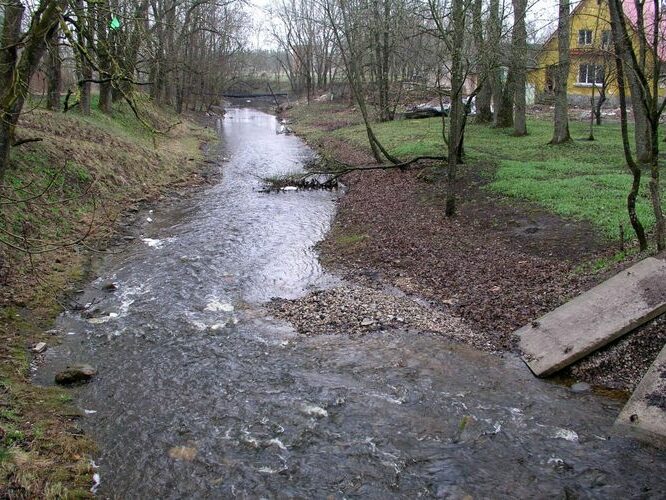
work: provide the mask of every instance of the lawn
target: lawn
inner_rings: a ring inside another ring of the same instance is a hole
[[[591,222],[608,238],[617,239],[622,224],[627,235],[632,234],[626,210],[626,199],[631,183],[631,177],[625,165],[620,136],[619,124],[605,124],[594,129],[596,141],[583,140],[589,135],[589,123],[570,122],[573,143],[557,146],[548,145],[552,132],[552,121],[532,118],[528,122],[529,136],[520,138],[511,136],[511,130],[503,130],[469,123],[465,139],[467,168],[480,168],[481,174],[490,176],[487,189],[506,197],[532,201],[545,208],[566,218]],[[376,134],[391,153],[403,158],[419,155],[444,154],[440,117],[420,120],[405,120],[376,124],[374,128]],[[297,117],[306,132],[327,113],[342,125],[351,119],[341,109],[335,108],[330,110],[320,109]],[[362,125],[350,125],[324,132],[366,148],[367,139]],[[640,219],[648,229],[655,224],[646,188],[650,172],[645,172],[637,208]],[[488,171],[488,163],[497,167]]]

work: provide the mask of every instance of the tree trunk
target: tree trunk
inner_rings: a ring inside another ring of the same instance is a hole
[[[652,162],[651,155],[652,151],[650,125],[643,101],[639,95],[634,95],[637,93],[633,91],[631,93],[632,108],[634,117],[634,130],[636,153],[636,158],[638,163],[644,166],[649,166]],[[632,75],[627,75],[630,82],[630,88],[634,88],[631,83]],[[638,81],[636,84],[641,85]]]
[[[491,107],[492,92],[490,74],[492,64],[491,59],[485,50],[486,44],[484,40],[482,12],[482,0],[474,0],[472,15],[475,50],[480,60],[479,63],[480,69],[479,82],[480,88],[476,98],[476,113],[475,122],[480,124],[491,123],[493,118]]]
[[[79,112],[84,115],[90,115],[90,102],[92,70],[84,55],[79,51],[75,51],[75,55],[77,63],[77,73],[79,93]],[[76,34],[78,46],[82,47],[89,48],[92,34],[88,31],[92,29],[92,21],[89,17],[91,12],[86,13],[86,9],[84,0],[76,0],[75,9],[78,24]],[[88,8],[95,8],[88,4]]]
[[[48,47],[48,58],[46,66],[46,72],[48,85],[46,107],[49,110],[54,111],[59,110],[60,104],[60,95],[62,83],[61,61],[59,47],[59,38],[57,30],[53,37],[49,42]]]
[[[666,221],[665,221],[661,203],[660,184],[659,151],[658,129],[656,126],[652,128],[652,135],[650,138],[652,150],[651,153],[651,162],[650,166],[651,178],[649,184],[650,195],[654,216],[655,214],[655,239],[658,253],[662,251],[666,248]]]
[[[97,8],[97,51],[100,71],[99,96],[98,109],[106,114],[112,114],[112,82],[108,80],[112,75],[109,39],[108,32],[108,26],[111,19],[109,5],[109,1],[102,1]]]
[[[502,71],[497,62],[499,59],[499,50],[501,38],[502,26],[502,22],[499,9],[499,0],[490,0],[489,9],[487,53],[489,60],[489,81],[491,89],[491,93],[493,109],[493,122],[497,125],[502,98],[502,83],[501,79]]]
[[[559,0],[558,35],[558,62],[555,74],[554,90],[555,96],[554,123],[554,132],[550,144],[559,144],[571,141],[568,120],[568,104],[567,83],[569,72],[570,18],[570,0]]]
[[[447,188],[445,214],[449,218],[456,214],[457,174],[457,167],[462,140],[463,105],[461,101],[461,92],[464,82],[462,55],[462,43],[454,43],[452,49],[451,60],[451,100],[447,171]],[[464,21],[465,23],[463,0],[452,0],[451,7],[451,18],[454,41],[462,40],[464,33]]]
[[[11,0],[5,7],[2,33],[0,35],[0,81],[0,179],[9,165],[11,148],[14,140],[14,131],[27,95],[29,83],[37,68],[46,48],[47,41],[51,39],[58,26],[60,15],[67,0],[42,0],[33,14],[19,58],[17,48],[24,8],[18,0]]]
[[[525,19],[527,4],[527,0],[512,0],[514,9],[514,25],[512,35],[512,58],[514,77],[514,99],[515,105],[514,136],[523,136],[527,135],[526,114],[526,67],[527,35]]]
[[[0,179],[2,179],[5,171],[9,165],[11,146],[14,140],[14,131],[15,125],[13,125],[11,120],[12,116],[10,113],[4,113],[0,120]]]
[[[641,170],[634,160],[631,151],[628,135],[627,108],[623,59],[627,49],[625,45],[626,41],[621,31],[621,17],[623,13],[614,0],[610,0],[609,4],[611,29],[613,34],[614,48],[616,67],[616,75],[620,104],[620,118],[623,149],[627,165],[632,175],[632,186],[627,198],[627,208],[630,222],[639,242],[639,247],[641,251],[647,250],[648,246],[644,229],[636,211],[636,201],[640,191],[641,175]]]
[[[492,85],[488,76],[481,84],[481,86],[476,98],[476,112],[475,122],[481,124],[488,123],[492,123],[493,119],[493,115],[491,106],[492,94]]]
[[[595,109],[594,114],[595,112],[595,121],[597,126],[600,126],[602,123],[602,116],[601,111],[603,104],[607,101],[605,90],[603,87],[600,90],[600,94],[596,102]]]
[[[506,79],[501,94],[501,99],[499,103],[499,108],[497,111],[495,121],[495,126],[501,128],[509,128],[513,126],[513,109],[514,103],[515,83],[513,68],[509,68]]]

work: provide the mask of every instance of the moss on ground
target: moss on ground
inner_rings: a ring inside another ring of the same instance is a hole
[[[12,163],[1,184],[0,238],[6,243],[20,245],[27,241],[36,250],[50,248],[52,242],[74,242],[85,236],[86,245],[102,247],[113,234],[115,222],[122,212],[137,201],[157,197],[164,187],[193,182],[202,160],[201,143],[215,138],[211,131],[144,102],[143,114],[155,130],[170,130],[165,134],[154,134],[140,122],[125,105],[117,105],[111,117],[96,111],[85,117],[73,111],[63,115],[36,108],[22,116],[17,133],[18,139],[40,137],[41,141],[21,145],[13,151]],[[95,445],[78,429],[79,416],[66,390],[56,387],[37,387],[30,383],[31,346],[50,337],[47,333],[61,307],[58,299],[84,277],[89,257],[82,245],[65,246],[46,253],[29,256],[4,244],[0,249],[0,498],[89,498],[93,469],[90,461]]]

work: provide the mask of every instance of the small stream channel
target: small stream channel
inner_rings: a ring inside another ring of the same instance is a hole
[[[147,215],[142,237],[126,245],[123,252],[107,257],[98,270],[100,277],[85,288],[80,303],[95,302],[87,314],[65,313],[57,325],[65,333],[62,345],[48,351],[46,361],[35,376],[36,383],[51,384],[55,373],[70,362],[91,362],[100,372],[93,382],[74,390],[85,428],[99,444],[99,496],[113,498],[285,498],[401,497],[490,498],[662,498],[666,488],[666,454],[613,434],[612,425],[622,403],[590,393],[574,394],[568,388],[535,379],[515,356],[493,356],[450,344],[440,337],[396,331],[353,339],[346,336],[299,337],[288,325],[270,318],[261,306],[272,297],[299,297],[311,289],[334,285],[338,280],[321,269],[312,246],[327,232],[335,209],[335,193],[320,191],[259,194],[260,177],[299,169],[312,153],[299,138],[279,134],[275,117],[251,109],[233,109],[218,123],[223,176],[217,185]],[[118,291],[105,293],[101,287],[107,279],[118,283]]]

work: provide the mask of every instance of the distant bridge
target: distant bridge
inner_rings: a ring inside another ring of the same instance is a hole
[[[245,93],[223,93],[222,96],[226,98],[248,99],[259,98],[288,97],[288,93],[273,93],[275,94],[267,93],[257,93],[253,94]]]

